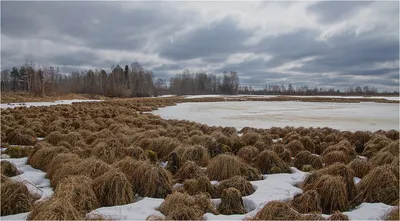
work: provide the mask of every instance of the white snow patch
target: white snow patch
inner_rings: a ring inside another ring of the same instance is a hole
[[[383,203],[363,203],[355,209],[351,211],[347,212],[343,212],[343,214],[347,215],[350,219],[351,220],[382,220],[387,213],[394,207]]]
[[[133,203],[124,205],[108,207],[104,207],[94,210],[87,214],[87,217],[93,217],[97,214],[104,216],[106,219],[119,220],[144,220],[150,215],[163,215],[159,211],[155,210],[160,206],[164,199],[150,198],[146,197],[141,200]]]
[[[301,102],[287,101],[281,102],[248,101],[244,102],[217,102],[183,103],[172,106],[160,108],[151,113],[158,115],[165,119],[170,119],[189,120],[212,126],[216,126],[235,127],[238,131],[244,127],[264,128],[292,126],[297,127],[329,127],[341,130],[355,131],[359,130],[366,131],[364,130],[375,131],[380,129],[387,130],[393,129],[399,130],[399,104],[371,103],[353,103],[313,102]]]
[[[39,106],[49,106],[63,104],[70,104],[78,102],[98,102],[103,100],[85,100],[77,99],[73,99],[71,100],[61,100],[49,102],[26,102],[12,103],[2,104],[1,103],[0,108],[12,108],[24,106],[24,107]]]
[[[29,213],[30,212],[25,212],[27,213],[22,213],[16,214],[5,216],[0,216],[0,220],[26,220]]]
[[[0,159],[0,162],[4,160],[9,162],[15,165],[22,174],[9,178],[15,181],[22,182],[26,185],[29,191],[34,195],[40,196],[40,200],[44,200],[50,197],[53,193],[53,188],[50,187],[50,180],[45,178],[46,173],[40,170],[34,168],[27,164],[27,157],[22,158],[16,158]]]

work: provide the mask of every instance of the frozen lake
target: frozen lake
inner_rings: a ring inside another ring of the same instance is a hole
[[[188,120],[213,126],[228,126],[237,128],[239,130],[244,127],[264,128],[292,126],[299,127],[329,127],[341,130],[348,130],[352,131],[361,130],[375,131],[380,129],[387,130],[394,129],[399,130],[399,104],[371,103],[338,103],[316,102],[296,102],[292,101],[284,102],[264,102],[218,102],[182,103],[175,106],[164,107],[151,113],[159,115],[165,119],[171,119]]]

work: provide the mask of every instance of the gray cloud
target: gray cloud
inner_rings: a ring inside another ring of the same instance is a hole
[[[356,13],[359,8],[369,5],[373,1],[322,1],[310,6],[308,9],[313,14],[317,15],[319,22],[324,23],[332,23],[341,21],[345,20],[353,14]]]
[[[72,2],[1,2],[2,68],[8,68],[20,65],[30,60],[43,64],[52,64],[60,66],[64,71],[68,71],[93,67],[109,69],[112,64],[124,65],[136,61],[153,71],[155,76],[166,78],[187,68],[217,73],[233,70],[238,72],[242,85],[251,85],[261,88],[266,84],[288,84],[316,86],[324,85],[342,88],[350,85],[365,84],[375,85],[383,90],[398,90],[399,73],[399,17],[398,2],[350,2],[346,1],[334,2],[269,2],[255,3],[253,8],[244,3],[233,3],[228,6],[210,2],[184,3],[168,2]],[[366,9],[372,15],[367,17],[358,16]],[[251,42],[255,36],[260,41]],[[300,21],[289,19],[293,16]]]

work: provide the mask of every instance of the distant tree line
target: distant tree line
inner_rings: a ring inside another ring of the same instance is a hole
[[[266,95],[299,95],[303,96],[312,95],[353,95],[357,96],[372,95],[397,95],[400,93],[396,91],[390,92],[379,92],[376,87],[364,86],[365,87],[358,86],[354,87],[350,86],[350,87],[344,89],[344,91],[340,91],[339,89],[331,88],[319,88],[317,87],[311,88],[307,86],[294,86],[291,84],[286,85],[282,84],[280,85],[265,85],[263,89],[254,90],[252,86],[240,86],[238,93],[241,94]]]
[[[11,91],[18,92],[22,91],[43,96],[51,94],[64,93],[76,93],[107,96],[112,97],[141,97],[156,96],[166,94],[186,95],[193,94],[237,94],[239,87],[239,79],[236,72],[225,72],[221,75],[209,74],[202,72],[195,73],[187,70],[170,78],[169,85],[166,79],[158,78],[154,78],[153,73],[149,70],[144,69],[137,61],[131,65],[119,66],[112,66],[109,73],[102,69],[75,71],[69,74],[65,74],[60,72],[59,68],[50,66],[35,67],[33,63],[23,65],[20,68],[14,67],[11,70],[7,69],[1,71],[1,91]]]

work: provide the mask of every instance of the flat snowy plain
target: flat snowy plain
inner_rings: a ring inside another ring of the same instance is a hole
[[[284,101],[268,102],[260,101],[230,102],[210,102],[182,103],[172,106],[160,108],[152,113],[160,116],[165,119],[171,119],[188,120],[213,126],[225,126],[234,127],[239,130],[244,127],[264,128],[292,126],[299,127],[329,127],[341,130],[347,130],[351,131],[362,130],[375,131],[380,129],[387,130],[394,129],[399,130],[399,104],[387,103],[344,103],[322,102],[306,102]]]

